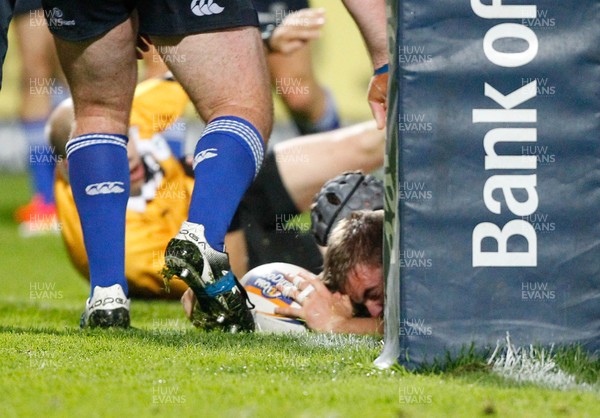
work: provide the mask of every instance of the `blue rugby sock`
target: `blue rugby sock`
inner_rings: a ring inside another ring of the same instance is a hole
[[[29,172],[31,177],[33,190],[34,194],[41,196],[46,204],[54,203],[54,194],[53,190],[54,182],[55,157],[50,146],[47,142],[44,132],[46,120],[37,120],[33,121],[22,121],[22,128],[27,140],[29,148]]]
[[[264,154],[264,144],[260,134],[252,124],[245,120],[237,117],[229,116],[215,119],[208,124],[202,136],[196,146],[194,162],[195,183],[190,206],[188,220],[205,226],[205,232],[207,241],[212,248],[218,251],[223,251],[224,239],[227,230],[241,199],[261,167]]]
[[[91,290],[96,286],[107,287],[119,283],[127,295],[128,289],[125,274],[125,252],[124,248],[125,234],[125,216],[130,187],[128,158],[126,149],[127,137],[120,135],[93,133],[71,139],[66,146],[69,168],[69,176],[74,198],[81,221],[85,246],[89,262]]]

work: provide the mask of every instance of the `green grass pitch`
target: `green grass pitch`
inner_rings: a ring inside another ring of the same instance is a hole
[[[600,417],[599,360],[577,360],[577,356],[565,356],[562,364],[596,389],[560,391],[508,381],[490,372],[483,363],[478,360],[458,362],[444,373],[432,370],[421,373],[409,373],[400,368],[381,371],[371,367],[381,348],[381,342],[372,338],[310,334],[306,336],[233,335],[201,332],[191,327],[184,318],[178,303],[132,301],[132,330],[79,330],[78,321],[89,288],[71,267],[59,237],[19,239],[12,218],[13,210],[28,199],[28,186],[26,176],[2,174],[0,208],[1,281],[0,302],[0,417],[144,417],[148,416],[205,417],[467,417],[489,416],[512,417]]]

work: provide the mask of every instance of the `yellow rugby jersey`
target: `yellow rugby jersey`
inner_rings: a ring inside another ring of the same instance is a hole
[[[133,101],[132,110],[130,118],[130,125],[139,128],[139,137],[145,139],[151,138],[154,134],[162,132],[182,115],[189,100],[187,95],[179,83],[169,76],[165,76],[161,78],[154,78],[143,81],[137,85]]]
[[[136,297],[158,297],[179,298],[187,286],[180,280],[171,281],[171,293],[165,293],[161,273],[164,263],[164,251],[170,239],[176,235],[182,223],[186,220],[194,181],[186,175],[180,163],[172,156],[165,140],[157,134],[180,117],[188,101],[188,97],[177,82],[165,78],[145,80],[137,86],[133,102],[131,118],[132,137],[139,133],[138,147],[149,177],[142,189],[142,195],[129,198],[126,215],[125,272],[129,287],[129,295]],[[55,196],[58,217],[61,225],[61,233],[71,260],[78,271],[89,280],[89,269],[80,222],[70,186],[62,171],[57,169],[55,185]]]

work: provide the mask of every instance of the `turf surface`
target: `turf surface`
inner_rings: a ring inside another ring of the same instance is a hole
[[[408,373],[399,368],[382,371],[372,368],[372,361],[380,351],[380,341],[372,338],[310,334],[305,336],[232,335],[200,332],[190,327],[184,319],[178,303],[132,301],[132,331],[78,330],[78,320],[89,288],[71,267],[59,237],[19,238],[12,217],[13,210],[28,199],[27,182],[25,176],[0,175],[2,195],[0,202],[0,245],[2,249],[0,268],[0,417],[124,417],[167,416],[188,417],[467,417],[488,416],[513,417],[600,417],[599,363],[576,352],[563,354],[559,359],[566,369],[592,385],[592,389],[561,391],[506,380],[495,375],[478,359],[464,358],[455,362],[443,373],[435,369],[422,373]]]

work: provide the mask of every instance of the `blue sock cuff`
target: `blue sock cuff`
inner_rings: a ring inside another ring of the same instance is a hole
[[[101,144],[114,145],[123,147],[126,151],[128,139],[125,135],[97,133],[83,135],[73,138],[67,142],[66,149],[67,158],[69,158],[71,154],[80,149],[93,145]]]
[[[209,133],[218,132],[227,135],[242,144],[251,156],[254,163],[255,172],[254,176],[255,178],[261,168],[265,152],[265,145],[261,135],[255,127],[251,123],[244,119],[233,116],[219,117],[211,121],[206,127],[202,136],[199,141],[201,143],[203,137]],[[194,161],[194,169],[196,164]]]

